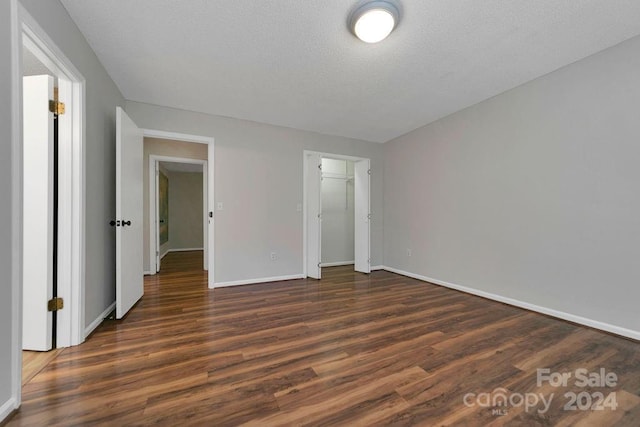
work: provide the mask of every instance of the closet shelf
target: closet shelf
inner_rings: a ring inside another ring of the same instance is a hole
[[[326,173],[322,172],[322,178],[337,179],[349,181],[354,179],[354,175],[350,175],[331,173]]]

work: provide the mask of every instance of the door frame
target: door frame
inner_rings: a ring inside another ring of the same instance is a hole
[[[57,347],[66,347],[80,344],[85,340],[84,309],[85,233],[85,139],[85,79],[73,64],[61,51],[25,9],[21,5],[20,10],[22,44],[52,71],[58,79],[58,92],[61,99],[66,101],[66,113],[58,117],[58,135],[59,143],[58,171],[58,296],[65,298],[65,308],[57,313]],[[22,67],[21,59],[18,66]]]
[[[22,201],[23,197],[22,170],[22,76],[23,72],[22,49],[27,48],[58,77],[59,96],[66,103],[66,114],[59,117],[59,132],[58,241],[58,295],[65,298],[65,309],[58,312],[56,341],[59,348],[81,344],[85,340],[84,309],[85,267],[85,189],[86,175],[85,171],[86,157],[85,146],[86,136],[85,109],[86,79],[36,21],[17,0],[10,0],[11,17],[12,103],[12,225],[12,359],[12,394],[16,409],[21,401],[22,353],[22,267],[23,263],[22,244]]]
[[[151,129],[141,128],[144,138],[153,138],[196,143],[203,144],[207,144],[208,148],[207,157],[207,172],[206,176],[207,182],[207,203],[206,207],[208,214],[207,226],[208,234],[206,241],[207,249],[208,282],[207,284],[209,289],[215,288],[215,254],[214,250],[215,242],[215,217],[214,213],[215,189],[214,185],[215,171],[215,139],[211,137]],[[150,204],[149,211],[153,210]],[[155,183],[155,176],[153,180]],[[152,246],[150,240],[150,247]]]
[[[309,159],[310,155],[320,155],[321,158],[325,158],[341,160],[346,160],[354,162],[364,161],[368,161],[371,166],[371,159],[369,158],[346,155],[308,150],[303,150],[303,157],[303,222],[303,276],[307,278],[307,250],[308,230],[307,223],[308,211],[307,213],[308,192],[307,171],[309,167]],[[367,200],[367,210],[371,216],[371,188],[369,184],[369,190]],[[368,224],[369,230],[369,243],[368,251],[370,256],[371,250],[371,243],[370,232],[371,224],[370,220]]]
[[[160,247],[159,242],[159,194],[158,175],[156,175],[156,169],[160,162],[167,162],[191,164],[198,164],[202,165],[203,180],[203,190],[202,194],[203,202],[203,270],[208,270],[209,259],[208,258],[208,230],[209,226],[207,218],[208,206],[208,162],[207,160],[149,154],[149,236],[150,240],[149,249],[150,262],[155,259],[155,268],[147,272],[152,275],[156,274],[160,268],[160,260],[162,256],[159,252]]]

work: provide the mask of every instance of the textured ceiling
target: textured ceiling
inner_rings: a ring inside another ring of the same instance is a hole
[[[108,0],[61,0],[124,95],[131,100],[378,142],[386,141],[632,37],[640,34],[640,0],[401,0],[402,18],[398,28],[384,42],[371,46],[354,38],[346,27],[347,16],[357,1],[333,0]]]

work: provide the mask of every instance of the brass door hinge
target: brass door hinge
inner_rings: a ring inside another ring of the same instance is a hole
[[[57,297],[48,301],[48,311],[56,311],[60,310],[64,307],[64,303],[63,298]]]
[[[49,103],[49,110],[55,114],[58,115],[63,115],[65,112],[65,104],[61,102],[52,100],[50,100]]]

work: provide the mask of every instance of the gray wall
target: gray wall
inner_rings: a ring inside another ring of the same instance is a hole
[[[194,173],[169,171],[169,226],[170,246],[171,250],[203,248],[203,223],[204,219],[203,196],[203,173]]]
[[[323,178],[321,184],[322,210],[322,230],[321,253],[322,263],[333,263],[354,262],[354,231],[355,214],[354,209],[354,186],[353,180],[346,180],[345,177],[353,177],[354,170],[352,161],[330,159],[322,159],[322,168]]]
[[[115,299],[115,230],[108,224],[115,216],[115,106],[124,106],[124,100],[118,89],[74,23],[58,0],[20,0],[27,10],[86,79],[86,180],[85,193],[86,225],[85,324],[89,326]]]
[[[12,277],[15,272],[12,267],[13,203],[8,202],[12,197],[12,187],[14,183],[12,179],[12,134],[13,130],[12,115],[12,82],[16,84],[12,78],[14,64],[11,54],[11,9],[9,1],[1,1],[0,7],[0,99],[5,100],[0,105],[0,196],[4,202],[0,204],[0,223],[5,225],[0,228],[0,288],[5,296],[0,299],[0,341],[4,344],[0,345],[0,407],[12,398],[12,372],[17,361],[13,359],[13,329],[14,325],[12,316],[14,295],[12,284]]]
[[[370,158],[372,163],[372,214],[371,235],[372,265],[382,264],[382,145],[369,142],[318,134],[280,127],[127,101],[126,110],[139,127],[206,136],[215,138],[215,202],[223,202],[223,211],[215,211],[215,282],[221,282],[302,274],[302,213],[296,210],[297,204],[303,201],[303,150],[311,150]],[[270,258],[270,252],[276,252],[279,258],[273,262]]]
[[[640,236],[640,119],[640,38],[633,39],[438,121],[385,144],[385,265],[409,272],[639,331],[640,265],[638,261]],[[412,257],[406,256],[406,249],[412,249]]]
[[[155,265],[151,267],[150,252],[151,238],[150,234],[149,215],[149,156],[154,155],[185,158],[192,159],[207,160],[208,153],[206,144],[193,143],[144,137],[144,142],[143,165],[143,265],[145,271],[150,272],[155,270]],[[160,248],[160,253],[163,254],[165,250],[170,248],[171,237],[171,230],[169,230],[169,242],[164,245]],[[168,175],[170,172],[164,171]]]

